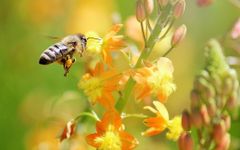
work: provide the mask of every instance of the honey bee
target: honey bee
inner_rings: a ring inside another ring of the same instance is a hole
[[[45,50],[42,53],[39,60],[39,64],[44,65],[50,64],[54,62],[57,62],[63,65],[64,71],[64,76],[67,76],[68,72],[72,65],[75,61],[75,57],[74,59],[73,56],[75,53],[78,53],[81,57],[86,49],[87,41],[87,40],[86,36],[82,34],[73,34],[75,35],[71,35],[67,36],[60,41],[61,42],[56,43]]]

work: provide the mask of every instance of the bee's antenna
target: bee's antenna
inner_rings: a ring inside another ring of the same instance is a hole
[[[87,40],[92,39],[100,41],[103,40],[101,38],[91,37],[87,37]]]

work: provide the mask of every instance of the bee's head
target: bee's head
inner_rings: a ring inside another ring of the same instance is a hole
[[[87,41],[86,37],[82,34],[78,33],[80,34],[70,35],[68,36],[63,39],[62,41],[64,44],[69,46],[70,47],[74,47],[77,51],[82,52],[85,48],[86,50],[86,45]]]

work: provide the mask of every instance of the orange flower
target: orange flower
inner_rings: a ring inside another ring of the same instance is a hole
[[[154,117],[148,118],[144,120],[144,124],[150,128],[146,130],[146,131],[142,133],[142,135],[149,136],[151,136],[159,134],[166,129],[168,129],[169,130],[166,135],[168,139],[176,141],[179,137],[181,134],[183,130],[181,124],[181,117],[178,116],[173,118],[172,120],[169,119],[169,115],[167,110],[165,106],[161,103],[158,101],[154,101],[153,103],[155,107],[155,108],[148,106],[144,107],[144,109],[146,109],[156,114],[156,117]]]
[[[119,80],[121,79],[121,75],[115,71],[113,70],[109,70],[104,72],[104,68],[103,64],[98,63],[95,68],[94,70],[90,70],[90,72],[84,75],[80,81],[78,85],[84,92],[88,97],[91,103],[92,104],[96,104],[94,103],[98,102],[107,109],[110,109],[114,107],[114,99],[112,95],[112,92],[117,90],[118,88],[119,90]]]
[[[126,132],[125,132],[123,127],[121,118],[119,114],[119,113],[114,110],[112,110],[105,113],[102,120],[97,122],[96,125],[96,129],[97,133],[91,134],[86,137],[88,144],[89,144],[96,148],[100,150],[130,150],[135,148],[138,143],[138,142],[133,136]]]
[[[146,62],[144,67],[136,70],[134,76],[133,74],[133,78],[136,82],[135,89],[136,98],[140,100],[153,94],[162,102],[166,101],[168,97],[176,88],[175,84],[173,82],[173,68],[172,63],[168,58],[162,57],[156,62],[158,63],[154,64],[148,63]]]
[[[103,61],[107,64],[111,66],[112,60],[112,58],[110,52],[124,48],[126,45],[126,44],[123,40],[123,36],[121,35],[116,35],[120,30],[122,26],[122,24],[117,24],[112,27],[108,34],[106,34],[104,38],[100,38],[97,33],[93,32],[88,32],[86,35],[88,39],[87,46],[87,52],[91,53],[92,54],[97,54],[95,55],[101,54]],[[95,40],[98,39],[100,40]]]

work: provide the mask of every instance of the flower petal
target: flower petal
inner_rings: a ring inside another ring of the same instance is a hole
[[[169,116],[168,112],[166,108],[162,103],[158,101],[154,101],[153,103],[156,108],[162,117],[167,121],[169,120]]]
[[[96,143],[95,140],[97,138],[101,136],[101,134],[95,133],[93,134],[89,134],[91,135],[86,136],[86,140],[88,144],[92,146],[97,148],[98,147],[100,146],[100,143]]]
[[[136,140],[133,136],[126,132],[120,132],[119,134],[121,138],[122,146],[122,150],[129,150],[133,149],[137,146],[139,142],[138,143],[137,138]]]
[[[167,122],[163,119],[165,118],[159,117],[152,117],[150,118],[144,119],[144,124],[149,127],[152,127],[157,128],[162,130],[166,128],[167,126]]]
[[[164,129],[159,129],[151,127],[152,128],[147,129],[146,131],[142,133],[142,135],[147,136],[151,136],[156,135],[161,133]]]

